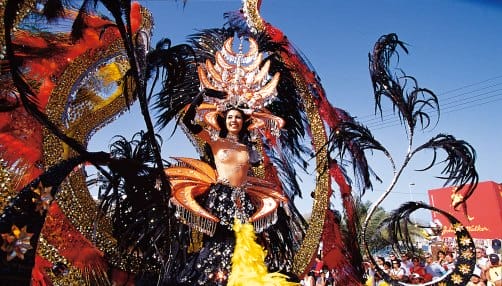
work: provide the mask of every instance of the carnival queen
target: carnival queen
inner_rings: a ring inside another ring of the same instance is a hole
[[[269,61],[259,68],[262,58],[254,39],[249,39],[249,50],[245,55],[242,51],[242,40],[237,54],[232,49],[233,38],[228,38],[220,51],[216,52],[214,65],[208,59],[204,66],[198,66],[198,73],[201,84],[201,91],[187,108],[183,116],[183,122],[189,132],[209,146],[211,159],[209,164],[198,160],[187,158],[175,158],[180,164],[165,170],[172,183],[173,194],[171,200],[176,207],[176,215],[181,222],[204,234],[202,247],[198,252],[190,253],[187,264],[177,270],[176,277],[178,285],[238,285],[264,285],[271,282],[275,285],[296,285],[287,281],[287,276],[279,273],[268,273],[265,261],[266,254],[261,245],[256,242],[256,232],[261,232],[277,222],[277,207],[288,200],[274,184],[250,175],[250,167],[260,163],[260,155],[253,142],[260,133],[265,131],[278,136],[284,124],[284,120],[267,112],[265,106],[277,95],[276,88],[279,78],[278,72],[269,80],[268,75]]]

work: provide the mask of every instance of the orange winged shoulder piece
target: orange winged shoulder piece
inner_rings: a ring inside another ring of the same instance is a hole
[[[179,163],[175,166],[166,168],[164,171],[170,180],[172,188],[172,196],[170,200],[176,207],[176,214],[181,222],[199,231],[212,236],[220,219],[212,214],[198,203],[196,198],[207,192],[212,185],[218,183],[216,171],[208,164],[200,160],[183,157],[173,157]],[[286,202],[287,198],[279,191],[275,188],[275,184],[269,182],[255,177],[249,177],[244,189],[254,203],[256,208],[255,212],[250,219],[255,227],[256,231],[260,232],[277,220],[277,209],[281,202]]]

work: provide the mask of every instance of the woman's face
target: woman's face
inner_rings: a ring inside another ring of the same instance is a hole
[[[229,133],[236,135],[238,135],[242,128],[243,124],[243,117],[240,111],[236,110],[231,110],[227,112],[226,119],[226,126]]]

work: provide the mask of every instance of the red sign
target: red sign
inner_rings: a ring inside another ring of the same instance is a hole
[[[467,216],[461,207],[454,211],[451,201],[454,187],[450,187],[430,190],[428,191],[430,203],[432,206],[445,211],[456,217],[467,229],[473,238],[480,239],[502,239],[502,185],[491,181],[488,181],[479,183],[474,192],[467,202]],[[454,237],[454,231],[450,223],[445,217],[438,213],[432,212],[433,220],[438,219],[443,226],[443,230],[442,237]]]

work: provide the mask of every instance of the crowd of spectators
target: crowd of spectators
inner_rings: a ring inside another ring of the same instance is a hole
[[[378,267],[393,279],[410,284],[421,284],[441,279],[444,276],[454,270],[456,261],[457,253],[440,250],[433,253],[427,252],[417,255],[413,255],[409,253],[401,253],[398,255],[391,253],[386,256],[378,256],[374,257],[375,265],[368,257],[364,257],[364,263],[366,286],[384,286],[389,285],[382,277],[382,275],[375,269]],[[483,247],[476,247],[476,264],[475,269],[471,276],[467,286],[502,286],[502,266],[500,255],[495,253],[487,254]],[[301,285],[306,286],[332,286],[337,285],[336,270],[331,270],[323,263],[322,258],[318,255],[311,270],[301,281]]]
[[[380,274],[376,271],[376,267],[380,268],[393,279],[411,284],[421,284],[440,279],[454,269],[457,255],[455,252],[447,252],[440,250],[434,255],[428,252],[418,256],[413,256],[407,253],[401,253],[398,257],[395,253],[391,253],[386,257],[381,256],[375,257],[376,265],[372,263],[370,259],[365,259],[364,263],[366,276],[366,286],[383,286],[389,284],[383,280]],[[467,285],[471,286],[475,285],[480,286],[502,286],[502,266],[499,255],[495,253],[487,255],[484,248],[478,247],[476,250],[476,264],[475,269]]]

